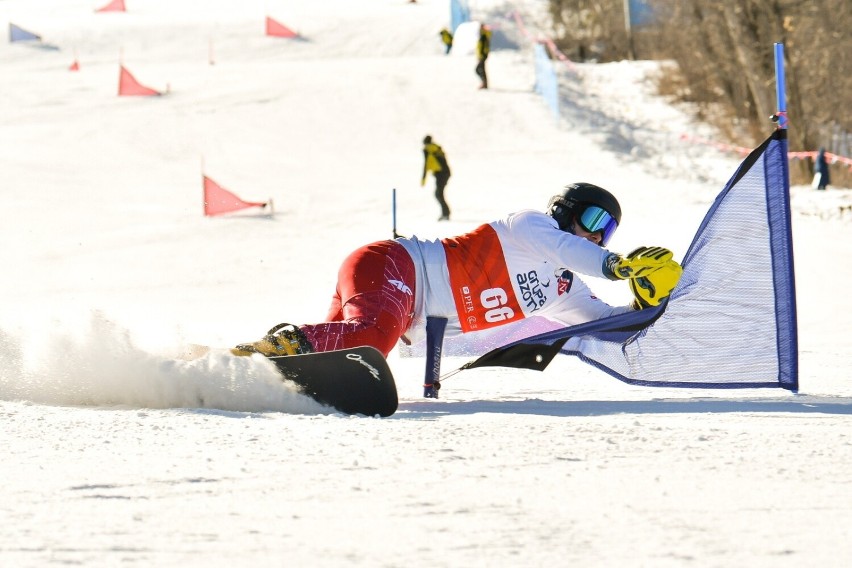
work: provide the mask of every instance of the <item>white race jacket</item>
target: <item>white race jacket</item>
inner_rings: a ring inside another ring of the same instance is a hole
[[[422,241],[415,237],[398,239],[413,259],[416,271],[415,304],[414,320],[405,338],[418,343],[425,335],[426,316],[439,316],[448,318],[446,335],[485,330],[510,323],[519,322],[530,316],[541,316],[570,326],[631,310],[629,306],[613,307],[595,297],[583,281],[575,277],[574,273],[605,278],[602,267],[608,251],[587,240],[561,230],[554,219],[539,211],[528,210],[509,215],[506,219],[483,225],[468,234],[442,240]]]

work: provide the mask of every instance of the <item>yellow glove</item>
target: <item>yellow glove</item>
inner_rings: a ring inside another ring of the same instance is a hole
[[[604,260],[604,271],[610,279],[631,279],[645,276],[657,270],[667,264],[673,257],[672,251],[661,247],[643,247],[635,249],[625,257],[612,253]]]
[[[635,298],[634,302],[638,310],[659,305],[671,292],[677,284],[682,273],[682,268],[675,260],[669,260],[662,266],[644,276],[630,279],[629,284]]]
[[[425,185],[426,178],[424,177],[422,178],[421,179],[420,185],[422,186],[426,186]]]

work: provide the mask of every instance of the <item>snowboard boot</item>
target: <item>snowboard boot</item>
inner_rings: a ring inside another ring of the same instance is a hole
[[[240,344],[231,349],[231,354],[239,356],[249,356],[256,352],[266,356],[296,355],[314,352],[313,347],[304,334],[299,328],[291,324],[282,323],[275,326],[260,340],[252,343]]]

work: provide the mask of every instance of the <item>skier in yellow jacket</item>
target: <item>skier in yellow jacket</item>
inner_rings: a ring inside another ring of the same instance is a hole
[[[476,45],[476,53],[478,62],[475,70],[482,82],[479,89],[488,89],[488,83],[485,64],[490,52],[490,48],[491,30],[484,24],[480,24],[479,38]]]
[[[444,191],[451,174],[449,166],[444,153],[441,147],[434,143],[431,136],[427,135],[423,140],[424,165],[421,180],[421,186],[425,185],[427,173],[432,172],[435,178],[436,185],[435,196],[441,208],[441,217],[437,220],[449,220],[450,210],[444,196]]]
[[[445,54],[449,54],[452,48],[453,40],[453,34],[446,28],[442,28],[440,31],[440,35],[442,42],[445,46]]]

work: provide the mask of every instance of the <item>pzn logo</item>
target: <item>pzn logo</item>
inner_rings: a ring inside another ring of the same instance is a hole
[[[573,281],[573,273],[566,269],[561,272],[561,274],[557,274],[557,292],[559,296],[560,296],[569,292],[571,288]]]

